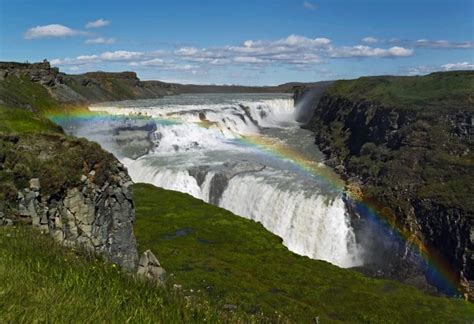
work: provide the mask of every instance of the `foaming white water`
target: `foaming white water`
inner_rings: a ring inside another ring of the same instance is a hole
[[[224,131],[220,129],[212,128],[207,129],[191,123],[190,124],[184,123],[185,124],[165,125],[158,125],[153,138],[155,144],[154,153],[162,155],[186,151],[226,149],[232,149],[231,145],[227,144],[226,140],[236,138],[232,133]]]
[[[259,222],[271,232],[281,237],[285,246],[291,251],[315,259],[322,259],[342,267],[354,267],[362,264],[353,232],[347,218],[344,203],[340,197],[330,200],[319,192],[307,193],[303,191],[284,190],[266,182],[265,177],[256,177],[252,175],[235,176],[229,183],[221,198],[219,205],[224,208],[236,214]]]
[[[295,115],[295,111],[294,104],[292,99],[273,99],[271,100],[255,101],[243,102],[242,105],[250,108],[250,113],[253,119],[257,121],[260,126],[265,127],[280,127],[289,123],[294,125]]]
[[[240,216],[260,222],[270,231],[282,238],[284,244],[293,252],[316,259],[322,259],[342,267],[350,267],[362,265],[362,257],[342,199],[338,194],[291,164],[291,157],[283,158],[258,147],[251,147],[240,138],[261,133],[284,142],[303,153],[316,149],[313,144],[313,136],[300,129],[296,120],[301,113],[293,107],[293,101],[287,96],[271,99],[267,96],[235,96],[230,99],[223,95],[196,96],[168,98],[164,101],[135,102],[114,106],[91,107],[96,111],[104,111],[112,115],[125,116],[138,114],[153,117],[157,126],[151,137],[153,148],[149,154],[137,160],[123,159],[133,181],[150,183],[163,188],[184,192],[207,202],[212,202]],[[249,161],[235,168],[231,164]]]
[[[187,193],[197,198],[203,199],[201,189],[194,178],[190,176],[187,170],[181,170],[162,168],[155,168],[149,165],[146,160],[141,159],[136,161],[129,159],[124,159],[123,162],[128,169],[130,176],[135,183],[147,183],[170,190],[178,191]]]

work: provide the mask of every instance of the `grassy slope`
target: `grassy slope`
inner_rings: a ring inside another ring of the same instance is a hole
[[[238,309],[250,313],[262,312],[302,322],[310,322],[318,316],[321,320],[368,322],[453,322],[465,323],[474,319],[474,306],[461,301],[427,296],[416,289],[395,282],[370,279],[351,271],[338,268],[325,262],[311,260],[291,253],[281,244],[281,240],[254,222],[238,217],[227,211],[204,203],[185,194],[164,190],[148,185],[138,184],[134,189],[137,213],[136,234],[141,250],[151,248],[168,271],[170,282],[183,285],[183,289],[193,290],[195,294],[208,296],[213,304],[219,305],[230,304],[238,305]]]
[[[0,322],[5,323],[36,322],[63,323],[87,323],[126,322],[139,323],[216,322],[220,320],[236,321],[238,317],[230,313],[218,313],[203,301],[186,301],[182,296],[171,291],[160,288],[148,282],[137,279],[121,272],[117,267],[90,256],[86,256],[82,251],[62,247],[47,236],[41,235],[29,226],[0,228]]]
[[[0,97],[4,104],[11,107],[27,107],[39,111],[45,111],[59,106],[58,102],[51,96],[45,87],[38,83],[32,82],[26,76],[22,77],[11,76],[0,82]]]
[[[0,133],[9,134],[13,133],[22,134],[52,133],[61,133],[61,128],[44,117],[40,115],[35,115],[28,111],[12,108],[0,105]]]
[[[372,102],[376,102],[388,107],[396,107],[402,109],[412,109],[427,110],[428,113],[433,113],[435,108],[446,110],[474,110],[474,72],[470,71],[456,71],[452,72],[434,73],[427,76],[411,77],[396,77],[392,76],[370,77],[363,77],[356,80],[343,80],[335,82],[328,90],[327,94],[343,96],[355,102],[366,100]]]

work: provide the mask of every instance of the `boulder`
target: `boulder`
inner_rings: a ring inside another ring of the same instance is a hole
[[[151,250],[146,250],[142,255],[140,259],[137,274],[144,277],[155,281],[160,284],[164,284],[165,280],[165,276],[166,272],[164,268],[163,268],[158,260]]]
[[[39,191],[41,189],[40,180],[37,178],[32,178],[34,179],[30,179],[29,184],[30,189],[34,191]]]

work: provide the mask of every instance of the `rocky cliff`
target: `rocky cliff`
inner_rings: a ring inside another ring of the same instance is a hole
[[[394,249],[391,245],[380,254],[388,258],[389,253],[399,258],[399,265],[405,261],[411,261],[413,254],[407,253],[407,247],[414,245],[429,247],[431,252],[439,253],[444,262],[450,267],[460,288],[470,299],[474,299],[474,150],[472,117],[474,113],[474,103],[472,97],[474,90],[474,72],[451,72],[434,74],[424,77],[385,77],[363,78],[351,81],[338,81],[328,89],[316,106],[314,114],[309,126],[316,134],[316,142],[328,158],[327,162],[346,178],[352,186],[358,188],[363,199],[375,205],[383,215],[410,237],[408,243],[399,245]],[[434,284],[429,271],[423,270],[428,281]]]
[[[124,167],[110,154],[105,152],[96,144],[83,140],[71,139],[57,132],[46,134],[0,134],[0,210],[4,223],[27,223],[40,228],[43,232],[48,233],[64,245],[79,246],[98,254],[128,270],[135,270],[138,263],[136,242],[133,232],[133,225],[135,218],[134,206],[131,188],[132,183]]]

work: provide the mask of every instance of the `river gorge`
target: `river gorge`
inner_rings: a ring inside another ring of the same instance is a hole
[[[325,260],[341,267],[355,267],[364,264],[364,247],[359,243],[343,198],[344,185],[334,172],[323,164],[323,156],[314,144],[314,135],[310,131],[302,129],[297,121],[307,114],[302,107],[294,107],[293,100],[289,94],[203,94],[171,96],[159,99],[117,102],[94,105],[89,109],[97,115],[58,121],[71,134],[95,141],[116,155],[127,167],[133,181],[149,183],[164,188],[183,192],[231,211],[237,215],[262,223],[265,228],[282,238],[284,245],[294,252],[315,259]]]

